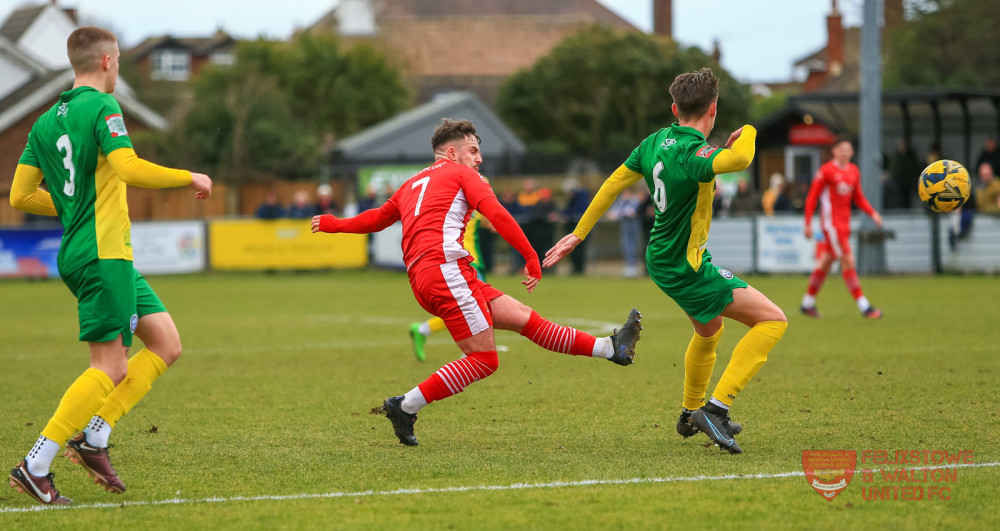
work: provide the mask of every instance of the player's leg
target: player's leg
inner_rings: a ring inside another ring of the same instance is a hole
[[[53,415],[46,425],[36,443],[20,466],[11,471],[10,485],[30,495],[39,502],[64,504],[72,501],[58,495],[48,468],[61,447],[75,433],[84,428],[88,420],[100,409],[115,386],[125,378],[127,370],[127,349],[131,342],[136,298],[131,263],[123,260],[96,260],[63,277],[64,283],[77,298],[80,327],[79,340],[88,342],[90,353],[90,366],[66,391]]]
[[[634,359],[634,350],[641,328],[641,315],[634,307],[621,330],[616,330],[611,336],[598,338],[574,328],[556,324],[543,318],[529,307],[489,286],[484,289],[490,301],[490,308],[495,328],[517,332],[543,348],[550,351],[573,355],[605,358],[621,365],[631,364]]]
[[[424,348],[427,338],[432,334],[446,329],[446,325],[442,319],[438,317],[433,317],[425,321],[412,323],[410,324],[409,331],[413,349],[413,354],[418,361],[424,361],[426,356]]]
[[[93,478],[107,490],[118,494],[126,489],[111,463],[107,448],[110,435],[116,423],[136,405],[150,390],[154,381],[166,371],[181,355],[181,341],[175,324],[163,304],[144,278],[134,268],[132,272],[136,288],[136,313],[138,317],[134,334],[143,341],[144,347],[129,359],[127,365],[127,377],[115,387],[101,408],[90,420],[83,432],[68,442],[66,456],[76,463],[84,467]]]
[[[867,318],[876,319],[882,316],[881,310],[877,309],[872,306],[863,292],[856,269],[855,258],[849,244],[849,233],[844,236],[841,244],[844,250],[840,263],[843,278],[845,283],[853,298],[855,299],[857,306],[863,317]]]
[[[411,276],[411,286],[418,301],[425,310],[441,317],[463,353],[463,357],[445,365],[421,383],[403,395],[386,399],[382,407],[387,417],[391,420],[396,434],[402,444],[417,445],[417,440],[413,432],[417,412],[428,404],[462,392],[468,385],[493,374],[498,367],[498,359],[493,335],[493,324],[486,300],[479,287],[482,283],[478,281],[472,268],[453,263],[447,263],[415,273]]]
[[[712,374],[717,356],[716,349],[724,329],[722,316],[714,318],[704,325],[691,317],[694,328],[694,334],[685,352],[684,390],[681,414],[676,427],[678,433],[686,438],[696,435],[700,430],[690,422],[691,414],[705,403],[705,396]]]
[[[728,420],[728,412],[738,394],[759,370],[766,361],[768,354],[782,337],[787,327],[787,320],[781,309],[755,288],[748,286],[732,290],[733,301],[726,306],[721,315],[739,321],[751,328],[738,343],[731,359],[708,403],[691,416],[696,425],[721,447],[732,453],[742,452],[730,433],[725,433],[725,424]]]
[[[831,244],[831,236],[836,236],[825,229],[823,231],[824,236],[823,241],[818,244],[819,251],[820,255],[817,261],[817,265],[810,276],[807,291],[802,300],[800,308],[801,313],[808,316],[818,318],[819,314],[816,308],[816,297],[822,287],[832,265],[839,253],[836,247],[837,244]]]

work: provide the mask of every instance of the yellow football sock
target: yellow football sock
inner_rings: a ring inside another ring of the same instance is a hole
[[[446,329],[446,326],[442,318],[434,317],[426,321],[432,334]]]
[[[119,419],[130,411],[150,390],[152,382],[166,371],[167,365],[161,358],[151,351],[144,348],[131,357],[128,363],[128,371],[124,380],[115,387],[97,414],[113,428]]]
[[[113,382],[107,374],[100,370],[93,368],[89,368],[69,387],[60,402],[54,414],[42,431],[42,435],[48,439],[62,445],[74,434],[84,428],[87,423],[100,408],[114,388]]]
[[[762,321],[751,328],[735,347],[732,357],[715,390],[711,396],[730,407],[738,394],[759,370],[765,362],[770,351],[782,337],[787,327],[787,322],[781,321]]]
[[[720,328],[713,336],[703,337],[696,333],[692,337],[685,354],[684,398],[682,404],[685,409],[692,410],[699,408],[703,404],[707,388],[710,381],[716,359],[716,354],[715,350],[721,338],[724,327]]]

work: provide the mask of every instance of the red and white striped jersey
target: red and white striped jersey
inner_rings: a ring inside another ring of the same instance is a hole
[[[484,178],[471,168],[448,160],[442,160],[416,174],[404,183],[388,200],[398,211],[403,227],[402,251],[407,270],[415,270],[450,262],[466,257],[470,254],[463,246],[464,232],[469,219],[482,200],[491,197],[495,199],[495,194]]]
[[[851,208],[852,202],[857,205],[869,215],[873,215],[875,211],[863,194],[861,186],[860,173],[858,167],[851,162],[843,169],[832,160],[821,166],[814,177],[805,205],[805,226],[809,227],[818,200],[820,203],[820,226],[846,230],[850,226]]]

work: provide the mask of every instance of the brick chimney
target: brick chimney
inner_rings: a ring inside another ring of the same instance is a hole
[[[827,72],[835,76],[839,74],[842,70],[844,61],[844,31],[842,23],[842,17],[837,6],[837,0],[832,0],[832,11],[827,17],[827,21],[828,41],[826,49],[827,61]]]
[[[720,63],[721,57],[721,47],[719,39],[715,38],[713,41],[713,47],[711,55],[715,64],[718,65],[722,63]]]
[[[890,33],[901,26],[904,18],[903,0],[885,0],[884,5],[884,30],[886,33]]]
[[[653,23],[654,35],[664,36],[672,39],[672,0],[653,0]]]

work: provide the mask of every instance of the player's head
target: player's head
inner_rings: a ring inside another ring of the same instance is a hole
[[[697,71],[678,75],[670,86],[669,91],[673,99],[672,109],[675,115],[683,122],[698,120],[706,114],[710,114],[714,124],[719,88],[718,79],[710,68],[705,67]]]
[[[849,136],[844,135],[840,135],[835,138],[833,145],[831,147],[831,152],[835,160],[842,164],[850,161],[854,154],[853,142]]]
[[[78,28],[72,32],[67,41],[67,54],[71,65],[77,77],[96,75],[101,78],[103,86],[95,87],[109,93],[113,92],[118,75],[120,55],[116,38],[112,33],[102,28],[88,26]]]
[[[441,125],[437,127],[432,137],[431,142],[436,159],[447,159],[469,167],[477,171],[482,161],[480,149],[480,138],[477,134],[474,126],[469,120],[452,120],[444,117]]]

